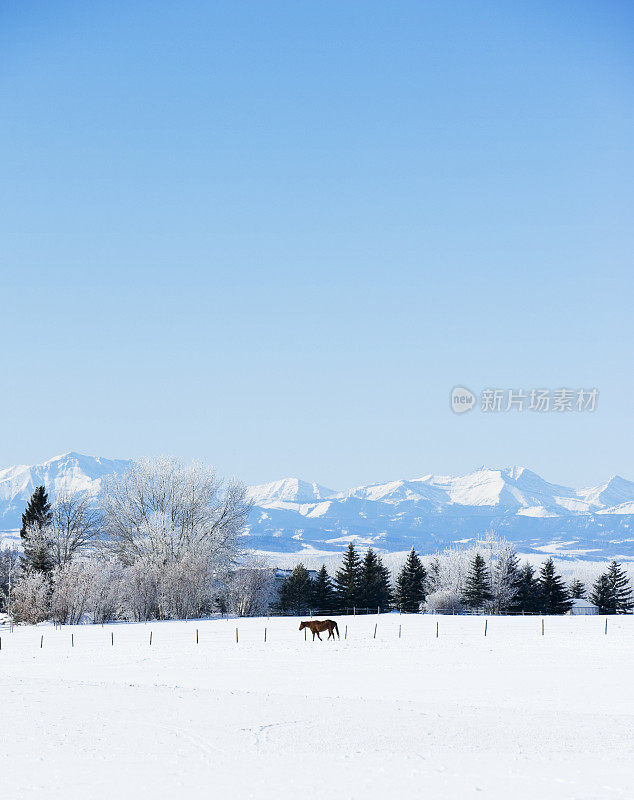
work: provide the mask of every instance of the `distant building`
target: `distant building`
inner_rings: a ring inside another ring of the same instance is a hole
[[[599,611],[598,607],[588,600],[584,598],[572,600],[572,608],[568,613],[571,615],[598,615]]]

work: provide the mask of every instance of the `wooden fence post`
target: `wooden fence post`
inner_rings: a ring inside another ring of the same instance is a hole
[[[436,632],[436,638],[439,638],[439,623],[437,619]]]
[[[542,617],[541,623],[542,631],[542,637],[544,634],[544,620]]]
[[[485,619],[485,624],[484,635],[486,638],[487,634],[487,630],[488,620]]]
[[[149,642],[150,647],[152,644],[152,631],[150,631]]]
[[[240,642],[239,641],[238,629],[236,626],[236,643]]]
[[[266,644],[267,638],[267,629],[265,626],[264,633],[264,641]]]
[[[376,639],[377,627],[377,623],[375,623],[374,634],[373,638]]]
[[[608,627],[608,619],[606,615],[605,626],[605,632],[604,630],[605,635],[607,635]]]
[[[399,640],[401,637],[401,626],[399,623]]]
[[[199,641],[199,632],[197,628],[196,630],[196,642],[198,645]]]
[[[43,635],[41,635],[41,643],[40,645],[42,650],[43,644]]]
[[[113,646],[114,642],[114,634],[115,633],[111,632],[111,646]]]
[[[347,625],[345,625],[345,630],[344,639],[347,639]]]

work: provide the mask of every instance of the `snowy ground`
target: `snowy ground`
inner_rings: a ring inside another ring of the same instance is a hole
[[[449,798],[631,798],[634,794],[634,690],[631,665],[634,654],[634,617],[610,619],[606,637],[603,617],[546,618],[543,637],[540,618],[490,618],[485,639],[483,617],[392,616],[339,618],[342,639],[338,643],[305,641],[294,618],[68,627],[57,630],[47,626],[0,629],[1,796],[8,798],[90,798],[333,798],[424,797],[442,800]]]

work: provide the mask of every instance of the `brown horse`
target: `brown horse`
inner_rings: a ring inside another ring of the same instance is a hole
[[[337,623],[332,620],[329,619],[321,621],[304,621],[300,623],[299,630],[306,628],[312,631],[313,642],[316,634],[320,641],[322,641],[319,633],[328,630],[328,639],[332,638],[335,639],[334,632],[336,632],[338,638],[340,638]]]

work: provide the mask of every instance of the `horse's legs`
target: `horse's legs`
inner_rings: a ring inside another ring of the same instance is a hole
[[[319,631],[317,631],[317,636],[320,641],[322,641],[321,638]]]
[[[314,641],[315,636],[315,632],[313,629],[312,634],[312,640]]]

